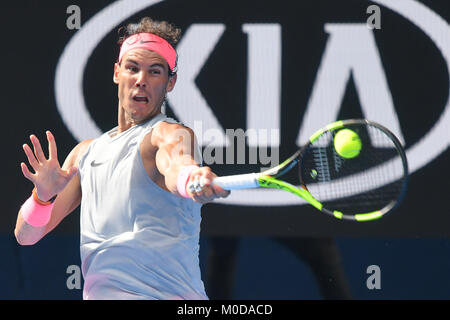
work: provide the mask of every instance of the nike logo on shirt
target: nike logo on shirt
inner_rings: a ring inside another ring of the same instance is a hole
[[[107,162],[107,161],[100,162],[96,162],[96,160],[93,160],[91,163],[91,165],[92,167],[96,167],[101,165]]]

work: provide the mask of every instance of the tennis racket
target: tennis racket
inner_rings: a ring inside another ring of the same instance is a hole
[[[272,188],[284,190],[302,198],[322,212],[336,218],[357,221],[371,221],[382,217],[397,207],[405,195],[408,177],[408,168],[407,159],[402,145],[396,136],[382,125],[365,119],[353,119],[334,122],[319,130],[310,137],[309,142],[282,163],[264,172],[217,177],[212,182],[226,190],[257,188]],[[359,136],[360,142],[359,154],[350,158],[341,156],[336,149],[335,138],[336,134],[344,129],[350,129]],[[295,178],[293,184],[279,178],[288,174],[294,167],[298,167],[298,173]]]

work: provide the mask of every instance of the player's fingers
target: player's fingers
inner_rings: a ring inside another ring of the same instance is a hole
[[[198,196],[194,194],[195,195],[190,196],[192,197],[190,198],[196,202],[200,203],[204,203],[204,201]]]
[[[210,187],[214,194],[218,196],[227,196],[229,193],[229,191],[225,190],[218,186],[214,184],[213,185],[214,178],[218,177],[211,171],[206,171],[200,180],[201,180],[202,186],[205,186]]]
[[[22,162],[20,165],[21,165],[21,169],[24,176],[29,180],[34,183],[34,176],[29,170],[26,164]]]
[[[204,203],[205,199],[200,181],[200,177],[198,176],[194,176],[190,182],[188,184],[186,189],[193,200],[197,202]]]
[[[33,152],[30,147],[26,144],[24,144],[23,147],[23,149],[27,157],[29,163],[36,172],[39,167],[39,163],[35,157],[35,156]]]
[[[201,176],[199,175],[193,175],[187,185],[187,191],[193,193],[195,193],[200,192],[203,186],[201,183]]]
[[[201,194],[196,194],[194,195],[193,195],[192,199],[197,202],[204,204],[212,201],[215,198],[209,198]]]
[[[194,181],[190,181],[186,186],[186,191],[190,194],[194,194],[195,192]]]
[[[44,163],[46,160],[45,156],[42,149],[41,145],[37,137],[33,135],[31,135],[30,138],[34,148],[34,152],[37,160],[41,163]]]
[[[201,176],[199,182],[200,180],[200,187],[203,188],[206,186],[210,186],[211,184],[211,179],[210,179],[205,176]]]
[[[204,197],[205,201],[211,201],[217,197],[214,192],[214,190],[210,187],[205,187],[202,192],[202,197]]]
[[[230,192],[229,190],[222,189],[222,188],[216,185],[213,185],[212,187],[214,191],[215,194],[219,197],[225,198],[225,197],[229,196]]]
[[[57,147],[55,139],[53,135],[50,131],[46,131],[47,138],[48,142],[49,155],[49,159],[56,159],[57,161]]]
[[[209,182],[203,177],[201,177],[198,182],[196,191],[197,195],[205,200],[209,199],[214,193]]]
[[[219,198],[218,197],[215,192],[213,187],[209,182],[207,185],[203,185],[203,187],[201,183],[201,191],[197,193],[197,195],[202,202],[205,203],[210,202],[217,198]]]
[[[186,186],[186,190],[191,199],[192,199],[197,202],[201,202],[198,196],[196,191],[197,187],[197,180],[196,180],[192,178],[187,184]]]
[[[204,176],[203,175],[200,179],[200,186],[202,191],[202,195],[206,198],[207,201],[210,201],[217,197],[217,196],[215,193],[215,191],[211,183],[213,181],[212,180]]]
[[[205,203],[210,202],[217,198],[229,196],[230,192],[212,184],[213,178],[216,176],[209,170],[205,169],[204,171],[198,172],[193,176],[187,185],[187,190],[193,200],[198,202]]]
[[[212,184],[212,182],[214,175],[211,174],[211,172],[206,172],[204,175],[193,177],[193,179],[189,185],[189,189],[188,191],[194,194],[197,201],[204,203],[209,202],[217,198],[223,198],[229,196],[230,192]]]
[[[197,194],[202,191],[201,190],[202,188],[200,184],[200,177],[198,176],[194,176],[190,183],[189,190],[192,193]]]

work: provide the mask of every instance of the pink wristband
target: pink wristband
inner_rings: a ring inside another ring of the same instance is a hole
[[[185,198],[189,198],[189,196],[186,190],[186,185],[189,180],[191,172],[199,167],[195,165],[191,165],[185,167],[180,170],[177,181],[177,188],[178,192],[181,196]]]
[[[42,205],[34,200],[33,196],[32,196],[26,200],[21,209],[21,213],[24,220],[30,225],[36,227],[40,227],[44,226],[48,223],[50,219],[51,213],[54,203],[47,205]]]

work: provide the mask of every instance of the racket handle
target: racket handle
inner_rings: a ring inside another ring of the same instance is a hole
[[[248,189],[253,188],[259,188],[258,178],[259,174],[255,173],[251,173],[249,174],[245,174],[226,176],[218,177],[213,179],[213,184],[217,185],[226,190]]]

